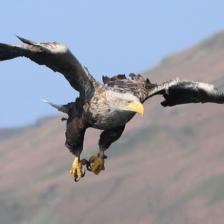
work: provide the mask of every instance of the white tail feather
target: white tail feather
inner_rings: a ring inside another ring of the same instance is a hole
[[[43,98],[42,99],[41,98],[42,102],[46,103],[53,107],[59,111],[67,114],[68,112],[67,108],[66,107],[62,105],[58,105],[50,102],[47,100]]]

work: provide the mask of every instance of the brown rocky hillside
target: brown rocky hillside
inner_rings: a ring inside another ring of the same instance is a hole
[[[52,118],[12,135],[7,132],[7,138],[0,138],[0,178],[0,223],[7,224],[46,224],[73,224],[105,223],[110,224],[126,223],[155,224],[223,224],[224,214],[224,105],[204,104],[185,105],[172,108],[162,108],[159,103],[162,99],[158,96],[149,100],[145,106],[145,114],[144,118],[137,116],[129,124],[122,138],[109,149],[105,172],[98,176],[88,173],[85,178],[78,183],[74,183],[68,172],[73,158],[64,146],[64,134],[65,124],[61,122],[59,118]],[[173,54],[164,60],[154,69],[144,73],[154,82],[164,81],[177,76],[185,79],[198,80],[213,83],[220,87],[224,87],[224,33],[219,33],[186,51]],[[90,156],[97,148],[96,132],[89,129],[86,139],[84,156]],[[2,136],[5,132],[0,132]]]

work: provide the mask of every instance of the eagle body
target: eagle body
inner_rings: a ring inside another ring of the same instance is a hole
[[[170,80],[160,84],[152,83],[146,78],[139,74],[131,73],[128,77],[122,74],[111,77],[103,76],[102,79],[103,83],[96,81],[86,68],[80,64],[80,63],[67,47],[62,44],[54,42],[52,43],[38,43],[19,37],[18,38],[24,43],[21,45],[11,45],[0,43],[0,61],[8,60],[18,57],[26,57],[38,64],[47,66],[52,70],[60,73],[65,77],[72,87],[80,93],[79,97],[73,102],[62,105],[58,105],[45,101],[55,108],[60,111],[67,114],[67,120],[65,136],[66,137],[65,146],[74,154],[75,158],[72,166],[71,173],[76,180],[84,176],[81,166],[86,165],[87,169],[97,174],[104,169],[105,150],[109,148],[111,144],[120,138],[125,128],[126,123],[131,120],[136,113],[144,114],[144,109],[143,104],[147,99],[160,94],[164,99],[160,104],[165,107],[191,103],[213,103],[224,104],[224,96],[223,91],[219,90],[210,84],[198,82],[177,79]],[[84,136],[87,128],[91,127],[102,130],[99,140],[99,153],[95,156],[90,157],[89,161],[85,160],[80,160],[80,156],[83,149]]]
[[[114,105],[119,105],[119,101],[130,99],[130,100],[133,99],[137,101],[140,101],[137,97],[132,94],[128,93],[123,93],[118,91],[111,88],[101,86],[101,90],[100,92],[96,92],[92,98],[91,97],[89,104],[85,107],[84,105],[84,112],[85,112],[88,119],[88,123],[91,127],[103,130],[110,129],[121,126],[125,125],[135,114],[136,113],[132,111],[122,110],[118,108],[114,107]]]

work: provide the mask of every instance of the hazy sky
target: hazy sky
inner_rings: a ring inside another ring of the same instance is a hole
[[[15,37],[16,34],[37,41],[58,41],[66,44],[97,79],[106,74],[111,75],[119,73],[140,72],[153,66],[166,56],[175,51],[182,50],[219,31],[224,29],[224,1],[220,0],[153,0],[69,0],[65,1],[53,0],[40,0],[36,1],[24,0],[9,0],[1,2],[1,12],[0,16],[1,26],[0,42],[13,43],[20,43]],[[0,127],[25,125],[33,122],[39,118],[48,115],[55,114],[53,109],[41,102],[43,97],[57,103],[65,103],[72,100],[77,95],[62,77],[43,66],[39,66],[23,58],[0,63]]]

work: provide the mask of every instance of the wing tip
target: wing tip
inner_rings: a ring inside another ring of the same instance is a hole
[[[30,40],[24,38],[18,35],[15,36],[22,42],[26,44],[33,45],[37,44],[36,43]]]

